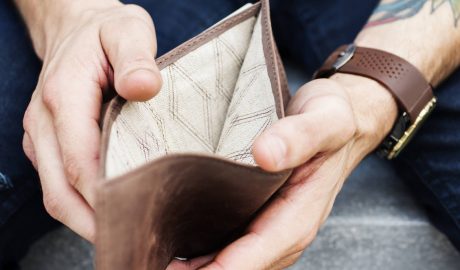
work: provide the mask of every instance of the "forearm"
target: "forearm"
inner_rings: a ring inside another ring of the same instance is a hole
[[[96,1],[90,0],[20,0],[14,0],[26,24],[29,31],[36,51],[39,57],[43,59],[46,51],[47,43],[50,43],[56,36],[60,29],[68,25],[66,22],[80,15],[84,10],[93,10],[107,5],[120,3],[116,0],[100,0]]]
[[[436,86],[450,74],[460,63],[460,26],[458,22],[460,7],[460,0],[442,1],[426,0],[412,1],[394,0],[390,1],[384,0],[376,9],[368,24],[356,39],[356,43],[361,46],[376,48],[393,53],[407,60],[417,67],[431,84]]]
[[[460,65],[460,22],[457,28],[458,13],[454,13],[460,5],[460,0],[444,1],[421,0],[417,1],[393,0],[391,1],[382,1],[370,19],[368,24],[360,33],[354,42],[359,46],[369,47],[393,53],[412,63],[425,77],[435,87]],[[366,138],[371,149],[377,147],[391,129],[398,114],[398,110],[395,100],[387,89],[375,81],[364,77],[338,73],[331,78],[346,87],[356,114],[357,121],[362,137]],[[443,4],[434,5],[439,2]]]

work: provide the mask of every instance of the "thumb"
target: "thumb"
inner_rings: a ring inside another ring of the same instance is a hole
[[[144,101],[149,99],[156,95],[160,89],[162,84],[161,75],[154,59],[156,52],[156,39],[153,24],[142,19],[134,17],[132,18],[125,18],[115,23],[111,23],[103,26],[101,30],[101,42],[108,59],[112,66],[114,71],[114,83],[117,93],[125,99],[130,100]]]
[[[258,165],[269,171],[278,171],[299,166],[318,154],[336,150],[340,148],[355,135],[356,127],[353,111],[347,95],[341,86],[330,80],[317,80],[309,83],[301,88],[293,99],[288,110],[291,115],[278,121],[255,141],[253,148],[253,154]]]

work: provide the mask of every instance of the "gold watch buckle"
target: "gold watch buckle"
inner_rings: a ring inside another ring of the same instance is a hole
[[[393,148],[390,152],[387,157],[389,160],[396,158],[411,140],[415,134],[425,121],[436,106],[437,99],[434,97],[424,108],[420,113],[413,124],[406,130],[402,136],[397,142]]]

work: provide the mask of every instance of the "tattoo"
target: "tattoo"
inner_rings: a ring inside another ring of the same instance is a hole
[[[431,2],[431,12],[432,14],[445,4],[449,5],[453,13],[455,27],[456,27],[460,18],[460,0],[394,0],[383,3],[378,6],[369,22],[366,27],[369,27],[381,25],[405,19],[412,17],[416,15],[420,12],[427,2]]]

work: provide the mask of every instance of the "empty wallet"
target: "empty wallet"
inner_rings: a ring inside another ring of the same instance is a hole
[[[292,171],[273,173],[264,171],[256,165],[252,155],[252,146],[255,139],[271,125],[284,116],[284,109],[290,97],[284,69],[272,33],[268,0],[257,3],[247,5],[214,26],[157,59],[164,85],[158,95],[146,102],[131,102],[115,96],[110,102],[102,123],[101,180],[97,186],[96,219],[97,225],[96,248],[96,269],[101,270],[164,270],[174,257],[192,258],[217,251],[240,236],[251,221],[289,177]]]

